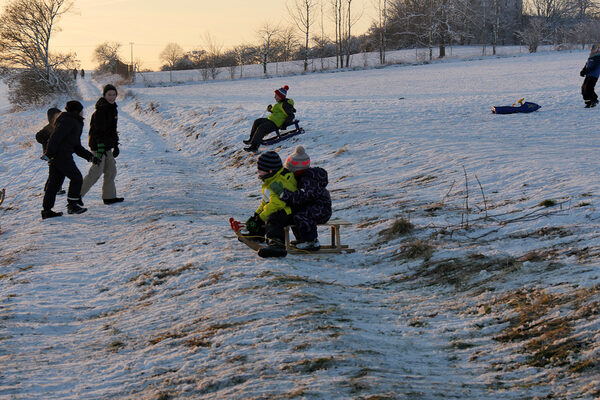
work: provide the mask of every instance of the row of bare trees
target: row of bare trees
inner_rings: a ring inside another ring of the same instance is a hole
[[[576,33],[588,30],[587,43],[600,39],[595,33],[599,15],[598,0],[374,0],[378,15],[370,30],[380,52],[380,62],[385,63],[385,52],[387,48],[427,47],[431,59],[433,46],[439,46],[439,56],[444,58],[446,46],[452,43],[463,44],[481,44],[483,53],[486,54],[486,46],[492,46],[492,54],[496,54],[496,47],[501,44],[522,42],[527,44],[531,51],[535,51],[540,43],[550,43],[557,44],[573,40],[573,36],[581,36]]]

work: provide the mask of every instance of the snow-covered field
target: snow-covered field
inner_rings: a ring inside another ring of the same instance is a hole
[[[88,213],[42,221],[39,214],[46,169],[33,135],[45,123],[45,109],[0,115],[0,189],[6,185],[7,197],[0,213],[0,398],[5,399],[513,399],[592,399],[600,397],[600,245],[598,111],[582,108],[579,72],[588,52],[572,51],[479,60],[263,79],[206,82],[173,87],[120,89],[118,190],[126,202],[105,207],[98,183],[85,198]],[[274,147],[284,158],[302,143],[315,164],[328,170],[335,216],[354,223],[341,231],[343,240],[358,252],[339,255],[291,255],[284,259],[261,259],[233,237],[227,218],[246,219],[259,203],[255,156],[240,150],[251,123],[272,100],[273,90],[287,83],[306,133]],[[539,112],[504,116],[491,114],[489,106],[510,104],[522,97],[543,105]],[[88,119],[101,88],[88,79],[79,83]],[[55,210],[64,210],[65,199],[59,197]],[[89,166],[77,160],[84,174]]]

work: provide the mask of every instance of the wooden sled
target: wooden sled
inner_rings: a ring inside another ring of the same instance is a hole
[[[301,134],[305,132],[303,128],[299,126],[299,120],[295,119],[290,125],[293,124],[296,128],[289,130],[281,132],[278,128],[275,132],[275,136],[270,137],[262,140],[261,143],[263,145],[271,145],[292,137]],[[284,129],[286,127],[281,127]]]
[[[322,254],[352,253],[356,250],[348,247],[350,246],[341,244],[340,235],[340,227],[353,225],[350,222],[339,219],[332,219],[325,224],[321,224],[318,226],[329,226],[331,235],[330,236],[331,240],[329,245],[321,245],[320,250],[312,251],[298,249],[290,243],[289,236],[289,230],[292,226],[286,226],[284,230],[285,234],[285,245],[286,249],[289,254],[305,254],[309,253]],[[266,244],[250,240],[241,233],[244,224],[231,218],[229,219],[232,230],[234,230],[239,241],[245,244],[250,248],[257,251],[266,246]]]

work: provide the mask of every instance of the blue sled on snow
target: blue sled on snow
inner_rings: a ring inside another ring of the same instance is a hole
[[[281,132],[278,128],[275,132],[275,136],[270,137],[262,140],[262,145],[271,145],[292,137],[301,134],[305,132],[304,128],[299,126],[299,120],[295,119],[292,123],[295,127],[295,128]],[[286,129],[286,126],[281,128]]]
[[[541,106],[535,103],[529,102],[524,102],[524,98],[522,98],[516,103],[514,103],[510,106],[491,106],[492,113],[499,114],[525,113],[533,112],[538,110]]]

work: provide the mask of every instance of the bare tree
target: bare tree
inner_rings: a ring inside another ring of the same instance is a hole
[[[296,52],[300,46],[297,36],[293,27],[291,27],[282,29],[277,37],[277,44],[279,49],[281,53],[281,61],[291,61]],[[307,61],[307,59],[304,60]]]
[[[527,45],[530,53],[534,53],[537,52],[537,49],[547,35],[548,27],[546,22],[543,18],[535,17],[531,17],[527,26],[526,26],[524,30],[517,32],[518,37]]]
[[[68,0],[12,0],[4,7],[4,11],[0,18],[0,64],[9,72],[10,83],[16,91],[26,83],[40,96],[34,94],[30,99],[32,103],[44,101],[46,96],[56,92],[63,93],[69,93],[75,90],[71,75],[63,73],[66,69],[70,70],[78,65],[74,54],[51,54],[49,49],[52,35],[59,28],[55,25],[59,20],[72,6],[72,2]],[[18,100],[27,103],[27,96]]]
[[[159,55],[159,59],[167,64],[169,68],[170,74],[170,81],[172,81],[172,71],[175,66],[180,59],[184,56],[184,50],[179,44],[171,42],[166,45],[166,46]]]
[[[373,4],[377,12],[376,26],[378,33],[378,38],[379,60],[380,64],[385,64],[386,51],[387,43],[387,15],[388,0],[373,0]]]
[[[97,70],[107,70],[113,67],[116,63],[121,61],[119,54],[122,44],[115,42],[106,42],[101,44],[96,47],[93,53],[92,59],[99,64],[98,65]]]
[[[267,67],[269,60],[272,55],[272,47],[274,40],[276,36],[280,31],[279,27],[270,25],[267,21],[257,32],[260,40],[260,45],[261,59],[263,67],[263,72],[266,76],[267,72]]]
[[[216,79],[219,71],[219,61],[221,57],[223,45],[216,40],[210,33],[206,33],[204,37],[204,42],[206,50],[207,66],[209,70],[212,79]]]
[[[239,67],[239,78],[243,78],[243,66],[250,61],[251,56],[255,52],[251,45],[243,44],[234,47],[233,52],[234,53],[236,62]]]
[[[286,4],[293,21],[303,34],[305,39],[304,48],[304,71],[307,71],[308,64],[310,29],[315,19],[315,8],[317,3],[316,0],[291,0],[292,4],[288,3]]]

